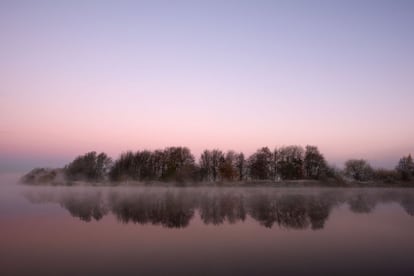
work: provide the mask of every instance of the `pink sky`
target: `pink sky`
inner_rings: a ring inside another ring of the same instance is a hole
[[[329,3],[316,7],[307,4],[237,3],[211,1],[202,4],[188,3],[180,5],[141,3],[128,6],[107,3],[97,6],[80,2],[37,5],[30,2],[19,5],[11,3],[0,4],[0,30],[2,37],[0,54],[0,166],[11,167],[30,158],[30,165],[60,165],[89,150],[104,151],[116,158],[124,150],[153,149],[177,145],[188,146],[197,157],[206,148],[232,149],[249,154],[261,146],[303,145],[316,144],[331,163],[339,165],[348,158],[366,158],[376,166],[393,167],[401,156],[414,152],[413,104],[414,100],[414,40],[411,32],[414,27],[414,8],[408,3],[393,6],[393,2],[373,6],[355,3]]]

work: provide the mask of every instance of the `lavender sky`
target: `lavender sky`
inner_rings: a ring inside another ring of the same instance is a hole
[[[35,166],[61,166],[77,155],[91,150],[105,151],[115,158],[124,150],[153,149],[176,145],[187,145],[197,157],[204,148],[233,149],[247,154],[264,145],[271,147],[293,144],[318,146],[330,162],[339,166],[348,158],[365,158],[375,166],[393,167],[401,156],[414,152],[414,1],[392,0],[322,1],[78,1],[11,1],[0,1],[0,170],[26,169]]]

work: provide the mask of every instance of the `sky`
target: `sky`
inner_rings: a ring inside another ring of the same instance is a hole
[[[213,1],[11,1],[0,1],[0,171],[45,166],[57,167],[88,151],[104,151],[114,158],[125,150],[154,149],[170,146],[188,146],[198,158],[203,149],[237,150],[250,154],[262,146],[277,147],[285,145],[317,145],[330,163],[340,166],[349,158],[365,158],[377,167],[394,167],[400,157],[414,151],[414,1],[395,0],[321,1]]]

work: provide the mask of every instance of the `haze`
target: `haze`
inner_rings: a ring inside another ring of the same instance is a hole
[[[374,166],[393,167],[401,156],[414,152],[413,104],[414,100],[414,1],[370,1],[83,1],[1,1],[0,9],[0,170],[17,170],[40,166],[61,166],[77,155],[91,150],[104,151],[115,158],[124,150],[153,149],[176,145],[188,146],[198,158],[202,150],[208,148],[232,149],[249,154],[261,146],[272,147],[293,144],[318,146],[329,162],[340,165],[349,158],[367,158]]]

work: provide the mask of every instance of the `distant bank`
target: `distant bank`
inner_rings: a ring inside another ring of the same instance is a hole
[[[372,168],[366,160],[360,159],[351,159],[346,162],[344,169],[339,169],[329,165],[316,146],[309,146],[304,147],[294,145],[277,148],[271,151],[268,147],[263,147],[247,158],[240,152],[230,151],[224,152],[217,149],[204,151],[197,162],[188,147],[168,147],[162,150],[151,151],[147,150],[133,152],[129,151],[122,153],[118,159],[113,160],[104,153],[89,152],[76,158],[63,168],[37,168],[22,176],[22,182],[28,184],[73,185],[80,184],[103,185],[145,185],[238,186],[343,186],[414,186],[414,163],[410,154],[401,158],[394,169]]]

